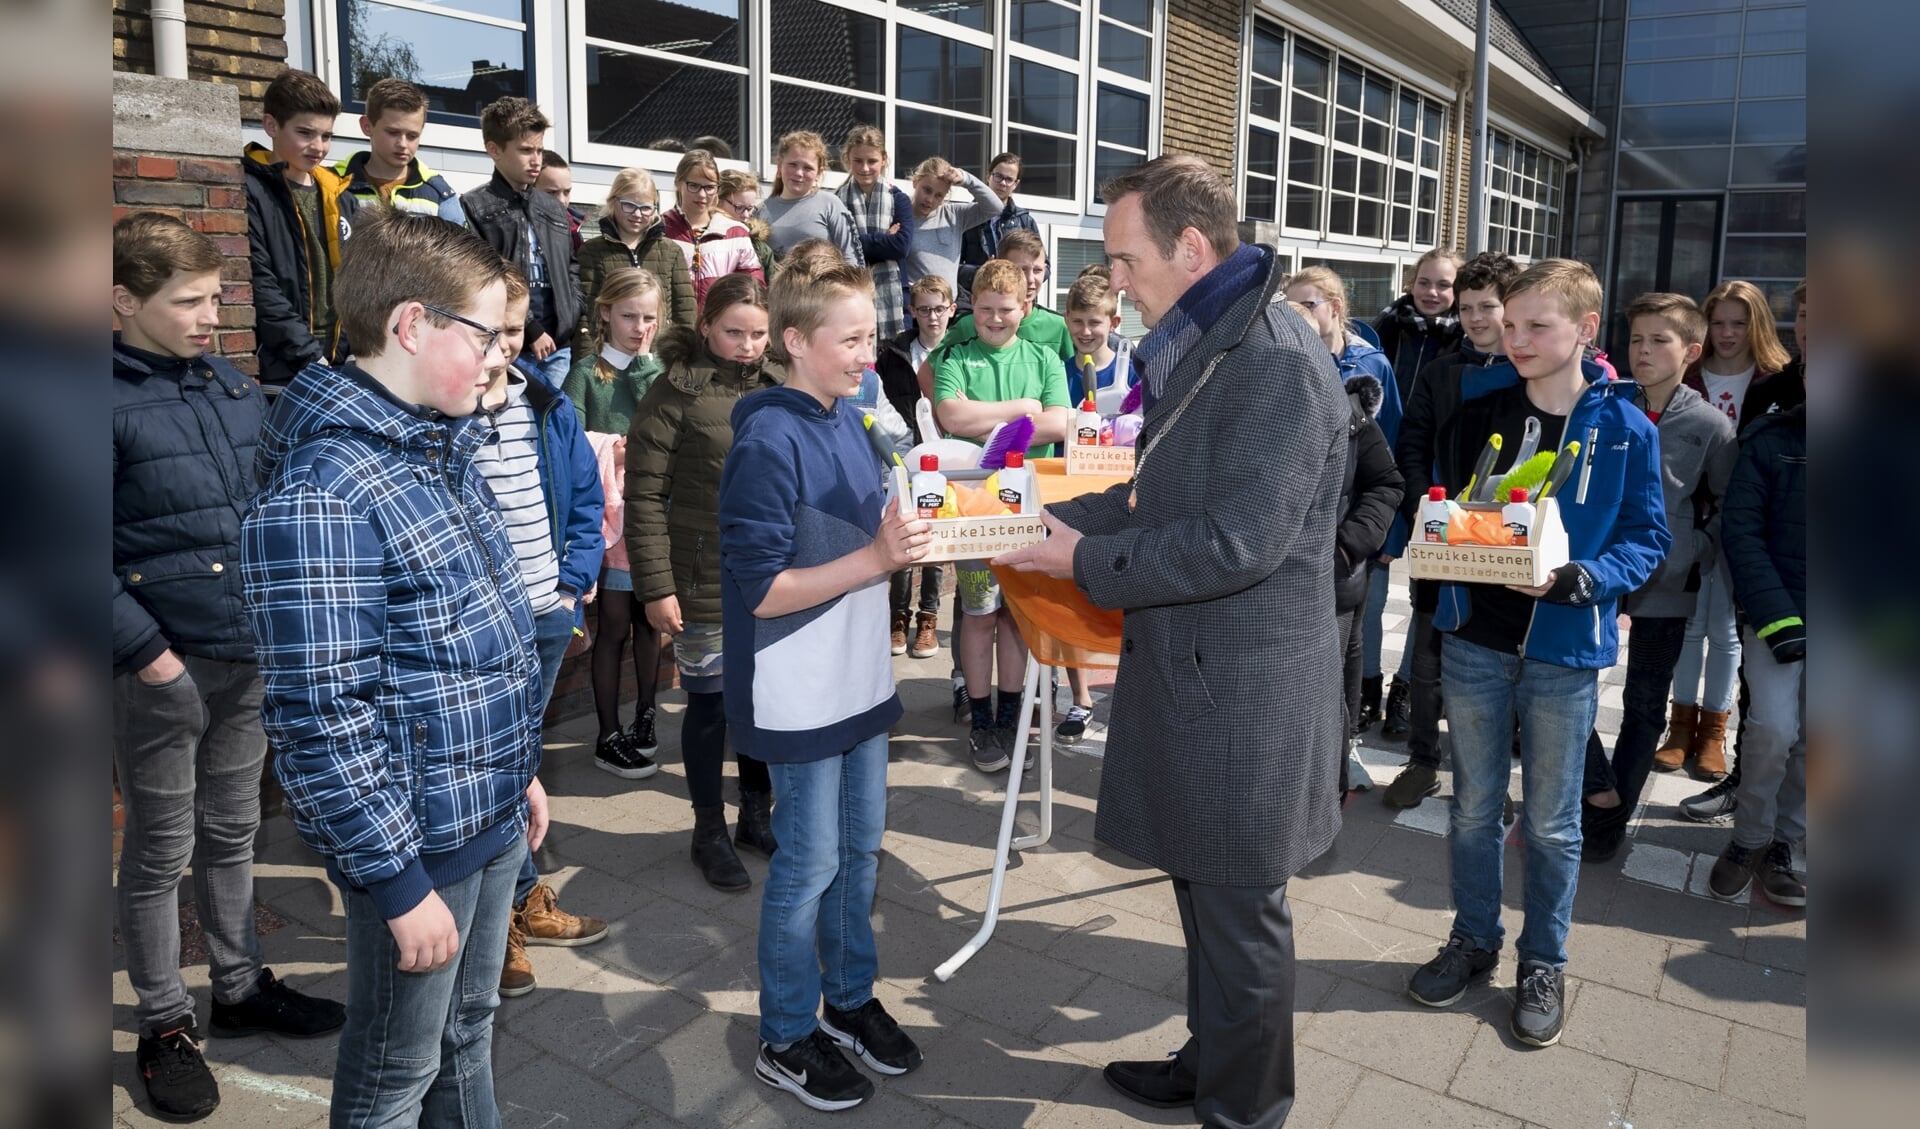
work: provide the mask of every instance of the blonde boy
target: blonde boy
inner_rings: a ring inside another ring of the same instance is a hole
[[[1631,383],[1611,381],[1582,355],[1598,332],[1602,293],[1590,268],[1556,258],[1536,264],[1503,287],[1506,387],[1469,400],[1442,429],[1438,446],[1439,482],[1456,498],[1493,433],[1506,437],[1505,451],[1515,452],[1530,420],[1538,421],[1542,452],[1579,442],[1577,465],[1555,497],[1572,556],[1539,587],[1443,584],[1434,626],[1443,634],[1442,682],[1452,735],[1455,772],[1451,818],[1452,894],[1456,915],[1448,945],[1412,976],[1408,991],[1417,1002],[1438,1007],[1454,1003],[1496,964],[1502,941],[1503,812],[1510,778],[1512,737],[1519,723],[1526,808],[1525,926],[1517,942],[1519,965],[1511,1029],[1519,1041],[1543,1047],[1559,1041],[1563,1023],[1565,945],[1581,856],[1580,801],[1585,753],[1596,710],[1598,673],[1617,661],[1616,600],[1644,584],[1668,550],[1657,437]]]

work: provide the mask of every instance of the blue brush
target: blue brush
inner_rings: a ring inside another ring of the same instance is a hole
[[[1034,420],[1028,416],[1022,416],[996,426],[987,438],[978,465],[981,469],[996,470],[1004,468],[1007,454],[1012,451],[1026,451],[1031,444],[1035,428]]]

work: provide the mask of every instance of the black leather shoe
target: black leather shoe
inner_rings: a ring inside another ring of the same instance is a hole
[[[1133,1100],[1158,1108],[1173,1108],[1192,1105],[1196,1098],[1197,1076],[1184,1066],[1177,1055],[1169,1055],[1166,1059],[1147,1061],[1118,1061],[1107,1063],[1102,1074],[1112,1087]]]
[[[773,799],[770,792],[756,792],[743,789],[740,794],[740,804],[735,841],[737,847],[754,851],[769,859],[777,849],[777,841],[771,827],[770,816]]]
[[[693,860],[707,882],[716,888],[728,892],[742,892],[751,887],[750,876],[736,854],[726,825],[723,808],[696,809],[696,820],[691,851]]]

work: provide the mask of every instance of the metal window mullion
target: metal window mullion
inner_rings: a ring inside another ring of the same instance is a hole
[[[421,14],[445,17],[494,27],[506,30],[526,32],[527,24],[524,20],[512,21],[497,17],[415,0],[369,0],[384,6],[412,11]]]

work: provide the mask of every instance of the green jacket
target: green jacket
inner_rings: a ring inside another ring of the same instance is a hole
[[[665,370],[655,356],[646,354],[635,357],[624,372],[614,372],[611,364],[595,353],[576,358],[560,390],[577,407],[585,431],[621,435],[628,433],[637,407],[657,378]],[[595,372],[604,367],[605,373]]]
[[[635,597],[644,603],[676,594],[685,623],[720,624],[721,602],[718,507],[722,472],[733,438],[731,416],[736,403],[749,393],[782,383],[780,366],[758,362],[746,365],[718,360],[709,353],[703,340],[690,326],[673,326],[661,332],[656,351],[667,369],[663,378],[654,382],[634,413],[626,451],[625,534]]]
[[[697,315],[696,295],[685,253],[677,243],[665,237],[662,225],[656,222],[631,250],[622,242],[610,217],[600,220],[601,235],[585,241],[575,255],[583,301],[576,336],[584,341],[589,334],[598,332],[598,295],[608,273],[622,267],[644,267],[657,277],[663,289],[659,314],[663,329],[667,324],[694,327]]]

